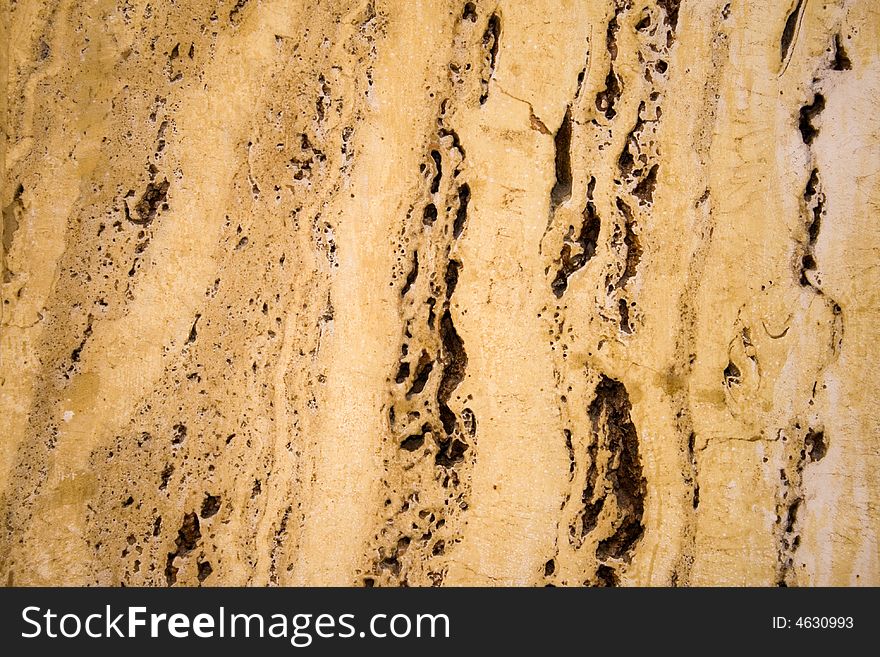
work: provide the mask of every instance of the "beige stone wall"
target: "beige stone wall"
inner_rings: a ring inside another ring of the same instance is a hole
[[[0,328],[0,576],[5,584],[203,585],[880,585],[880,373],[880,5],[874,0],[479,0],[273,0],[3,0],[3,121],[2,324]]]

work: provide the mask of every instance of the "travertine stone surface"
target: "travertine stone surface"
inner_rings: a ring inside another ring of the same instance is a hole
[[[297,0],[5,0],[3,7],[2,327],[0,331],[0,509],[0,575],[6,584],[205,585],[880,585],[880,373],[880,107],[880,5],[873,0],[491,0],[303,1]]]

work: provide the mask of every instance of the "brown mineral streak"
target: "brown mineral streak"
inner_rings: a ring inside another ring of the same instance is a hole
[[[143,2],[20,0],[0,8],[3,157],[0,275],[0,455],[0,582],[17,585],[364,585],[369,586],[880,585],[878,412],[880,196],[880,14],[869,0],[452,1],[406,0]]]

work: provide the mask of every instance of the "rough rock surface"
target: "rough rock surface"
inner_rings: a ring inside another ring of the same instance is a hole
[[[0,575],[6,584],[278,585],[827,585],[880,584],[880,373],[880,110],[880,7],[872,0],[483,0],[301,0],[11,0],[3,4],[2,327],[0,331]]]

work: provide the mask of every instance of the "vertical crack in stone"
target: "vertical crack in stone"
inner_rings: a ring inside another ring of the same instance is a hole
[[[799,30],[805,4],[807,0],[798,0],[787,16],[780,40],[780,61],[783,68],[785,68],[791,56],[793,47]]]
[[[631,403],[625,386],[620,382],[603,375],[596,387],[595,396],[588,409],[592,435],[587,450],[589,463],[581,502],[583,506],[580,516],[580,540],[594,542],[599,567],[614,572],[613,582],[619,581],[620,570],[632,559],[634,548],[644,532],[643,519],[647,482],[643,475],[639,447],[639,439],[631,417]],[[609,580],[596,570],[594,582]]]
[[[449,308],[446,308],[440,322],[440,334],[442,347],[441,360],[443,367],[443,374],[437,392],[437,401],[442,425],[447,436],[452,436],[457,427],[457,418],[448,405],[454,391],[464,379],[467,362],[467,356],[463,343],[454,326]],[[439,464],[442,457],[448,460],[448,456],[441,456],[448,451],[449,441],[441,441],[442,446],[437,458]]]
[[[780,484],[777,503],[776,528],[778,539],[778,547],[777,586],[785,587],[798,584],[795,567],[796,554],[801,542],[802,518],[806,502],[805,487],[805,473],[807,465],[821,460],[827,452],[827,444],[824,429],[810,427],[803,430],[800,421],[795,421],[791,426],[781,431],[779,435],[783,443],[784,464],[779,473]]]
[[[642,468],[639,453],[639,440],[630,416],[631,407],[628,394],[622,383],[603,377],[596,389],[596,398],[591,405],[589,413],[595,431],[604,433],[605,444],[602,446],[610,452],[609,472],[605,473],[612,492],[616,499],[617,519],[614,523],[614,534],[600,541],[597,551],[598,558],[603,561],[614,559],[627,561],[631,558],[633,547],[643,534],[644,529],[642,521],[646,491],[646,481],[642,474]]]
[[[583,326],[568,305],[573,285],[588,292],[595,288],[599,327],[591,326],[599,346],[580,347],[592,356],[605,341],[633,335],[642,321],[636,301],[643,282],[646,245],[642,225],[650,225],[656,194],[664,180],[659,134],[670,70],[674,64],[679,2],[660,2],[641,8],[617,1],[603,36],[609,59],[604,85],[596,94],[584,93],[587,84],[579,78],[580,89],[569,107],[574,128],[566,149],[571,153],[572,194],[559,205],[553,203],[548,232],[556,229],[561,251],[548,269],[551,293],[559,300],[551,317],[553,347],[561,350],[557,366],[561,383],[570,382],[560,395],[562,412],[568,420],[563,435],[571,461],[570,488],[562,505],[564,520],[558,538],[554,582],[610,586],[618,585],[644,531],[643,517],[647,483],[642,473],[638,436],[630,416],[631,406],[625,383],[602,373],[606,367],[589,359],[586,368],[572,366],[568,360],[572,331]],[[680,437],[683,473],[692,494],[688,507],[700,499],[689,417],[683,410],[673,423]],[[673,408],[685,408],[688,399],[680,380],[688,375],[685,367],[665,374]],[[595,385],[595,397],[586,410],[588,426],[577,420],[583,414],[569,394],[573,385]],[[688,565],[672,575],[675,583],[687,583]],[[575,159],[588,152],[591,171],[583,175],[584,166]],[[572,221],[574,199],[581,206],[578,221]],[[691,347],[683,343],[677,348],[687,356]],[[620,358],[627,358],[627,343],[622,343]],[[683,554],[678,561],[685,563],[692,556]]]
[[[799,281],[802,286],[811,288],[821,295],[821,290],[809,279],[816,276],[817,263],[815,257],[815,248],[821,226],[822,218],[825,212],[825,196],[821,189],[817,168],[813,168],[811,172],[803,194],[803,199],[807,216],[806,239],[802,247]]]
[[[21,219],[24,209],[22,198],[24,191],[23,185],[20,182],[16,187],[11,200],[3,209],[2,253],[0,251],[0,269],[2,269],[3,279],[3,283],[9,283],[12,279],[12,273],[9,269],[8,264],[8,255],[12,246],[15,235],[20,225]]]
[[[816,93],[813,98],[812,102],[800,108],[799,127],[804,144],[811,145],[819,131],[817,127],[813,125],[813,121],[818,117],[825,108],[825,97],[820,93]]]
[[[412,250],[412,263],[401,287],[401,314],[404,325],[401,359],[389,381],[391,388],[387,411],[392,436],[383,485],[386,491],[384,520],[374,538],[372,551],[360,580],[364,585],[442,584],[446,570],[446,553],[461,540],[462,515],[467,509],[478,419],[469,407],[457,412],[459,402],[454,393],[466,376],[467,352],[454,323],[452,301],[464,265],[454,252],[456,242],[466,230],[471,192],[469,184],[461,179],[466,157],[458,136],[449,123],[450,103],[444,99],[440,104],[436,136],[428,148],[424,164],[420,168],[422,177],[420,197],[414,201],[400,237],[401,252]],[[411,215],[419,207],[433,207],[431,222],[411,222]],[[483,44],[491,49],[500,29],[497,18],[490,21],[489,35]],[[464,18],[461,30],[468,30],[471,20]],[[453,84],[466,84],[466,80],[453,77]],[[405,278],[403,267],[394,276]]]
[[[572,121],[571,106],[568,106],[561,124],[554,137],[555,151],[555,184],[551,191],[551,207],[557,206],[565,202],[571,197],[572,187],[571,156]]]
[[[601,221],[593,197],[596,179],[592,176],[587,186],[587,201],[582,214],[582,222],[576,236],[574,226],[570,226],[564,237],[564,241],[560,254],[560,266],[551,284],[551,289],[557,298],[561,298],[567,289],[569,278],[576,272],[583,268],[594,256],[598,245],[601,226]]]
[[[632,208],[624,201],[620,198],[616,198],[616,206],[623,218],[624,236],[623,241],[625,248],[625,254],[623,270],[616,284],[617,288],[625,288],[627,284],[636,274],[641,257],[642,251],[638,237],[635,232],[635,219]]]
[[[802,286],[810,289],[823,298],[835,318],[835,336],[832,350],[835,354],[839,348],[843,323],[841,306],[822,289],[821,273],[816,255],[816,246],[826,211],[826,197],[822,189],[821,180],[818,168],[813,165],[802,195],[805,218],[804,234],[798,247],[797,280]],[[812,144],[819,133],[819,128],[813,122],[818,119],[825,108],[825,97],[820,93],[815,93],[811,102],[800,108],[798,126],[803,142],[809,149],[811,161],[815,161]],[[829,70],[836,70],[832,62]]]
[[[480,105],[484,104],[488,100],[489,92],[489,85],[496,67],[496,61],[500,45],[501,29],[501,18],[496,14],[492,14],[487,22],[487,26],[482,38],[482,44],[484,53],[483,72],[483,76],[481,82],[481,94],[479,99]]]
[[[618,272],[606,272],[607,303],[618,316],[618,331],[625,335],[632,334],[638,325],[640,314],[636,304],[638,285],[633,284],[642,258],[641,225],[651,214],[654,196],[662,172],[657,137],[662,114],[661,106],[668,80],[669,60],[675,40],[679,2],[659,2],[654,12],[644,10],[637,21],[631,13],[636,10],[625,3],[615,3],[615,11],[607,25],[605,39],[610,61],[604,88],[596,95],[595,106],[600,114],[588,122],[577,118],[584,115],[584,108],[577,104],[570,105],[564,121],[556,136],[557,181],[551,196],[551,226],[554,214],[562,217],[560,206],[570,200],[572,187],[585,183],[568,179],[571,175],[571,156],[580,150],[579,145],[584,140],[598,140],[602,149],[615,141],[615,136],[625,131],[626,137],[614,163],[616,169],[601,177],[595,174],[587,178],[581,226],[569,221],[562,223],[562,244],[550,284],[551,291],[560,300],[568,290],[572,276],[586,265],[603,245],[599,244],[601,225],[600,214],[609,221],[607,246],[616,257]],[[625,88],[624,81],[614,70],[620,56],[618,38],[622,26],[633,24],[639,44],[638,63],[642,78]],[[634,117],[618,115],[619,103],[625,101],[638,106]],[[573,136],[567,123],[579,121],[586,127]]]
[[[828,445],[824,429],[811,427],[803,428],[800,420],[796,417],[790,425],[778,431],[783,445],[783,461],[779,473],[776,525],[778,550],[777,586],[788,586],[798,583],[796,558],[801,541],[800,533],[806,500],[805,479],[808,465],[824,458]],[[825,97],[816,91],[810,102],[800,108],[798,119],[798,130],[810,156],[811,166],[802,196],[803,230],[795,250],[796,263],[795,270],[798,283],[821,298],[826,305],[829,314],[831,343],[828,347],[829,356],[834,359],[839,352],[843,337],[843,311],[840,305],[826,293],[822,286],[821,266],[817,260],[816,249],[827,210],[827,199],[823,190],[819,168],[815,164],[816,159],[813,144],[821,129],[815,123],[825,109]],[[829,71],[849,70],[848,60],[835,39],[833,57],[827,65],[827,70],[816,77],[815,82]],[[813,398],[820,382],[817,378],[813,386]],[[799,2],[795,10],[802,12],[804,2]],[[791,15],[786,26],[787,31],[792,19]]]
[[[598,110],[603,113],[606,119],[610,121],[616,116],[615,104],[623,92],[619,79],[614,70],[614,65],[618,52],[616,39],[619,26],[617,12],[607,24],[606,39],[606,46],[610,56],[610,65],[605,81],[604,89],[597,93],[595,100],[595,105]],[[619,4],[617,8],[618,13],[621,8]]]
[[[850,70],[852,67],[852,63],[847,54],[842,42],[841,36],[839,33],[834,35],[833,43],[834,53],[834,57],[831,69],[837,71],[841,71]]]

